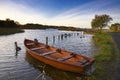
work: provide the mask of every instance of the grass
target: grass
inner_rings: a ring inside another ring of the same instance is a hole
[[[7,35],[17,33],[23,32],[25,31],[19,28],[0,28],[0,35]]]
[[[111,36],[107,33],[100,33],[102,34],[99,33],[97,34],[93,37],[93,38],[95,42],[96,46],[100,47],[99,48],[99,52],[100,50],[99,54],[97,54],[96,53],[95,58],[97,58],[98,61],[106,61],[107,59],[107,61],[111,60],[111,56],[113,52],[112,48],[114,44]]]
[[[115,80],[115,77],[119,75],[116,73],[117,64],[116,66],[116,64],[118,60],[120,55],[119,56],[119,52],[115,43],[111,36],[110,36],[108,32],[102,32],[100,33],[96,33],[93,38],[93,39],[95,43],[98,48],[98,53],[95,54],[94,57],[96,61],[95,60],[96,71],[92,74],[94,75],[89,76],[89,80]]]

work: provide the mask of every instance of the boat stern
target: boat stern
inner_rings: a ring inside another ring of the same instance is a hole
[[[95,70],[96,68],[94,64],[94,60],[89,61],[91,62],[86,63],[85,67],[84,65],[85,72],[87,75],[91,75]]]

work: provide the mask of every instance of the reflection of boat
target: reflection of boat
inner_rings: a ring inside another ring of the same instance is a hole
[[[79,73],[85,73],[87,69],[88,70],[89,70],[94,62],[94,60],[90,58],[77,54],[73,53],[63,50],[50,46],[46,45],[42,43],[38,43],[38,42],[26,39],[25,39],[24,43],[28,54],[29,54],[33,57],[40,61],[52,66],[59,69],[72,72]]]
[[[86,80],[84,79],[85,77],[86,76],[77,73],[73,73],[60,70],[61,69],[54,68],[50,66],[45,64],[46,63],[41,62],[36,59],[33,58],[30,54],[26,54],[26,58],[25,56],[26,61],[27,61],[37,69],[39,69],[42,73],[44,69],[45,73],[46,73],[46,80]],[[41,77],[37,78],[41,80]]]

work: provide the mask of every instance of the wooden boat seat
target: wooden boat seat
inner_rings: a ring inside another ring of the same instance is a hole
[[[47,48],[45,47],[39,47],[35,48],[30,49],[32,50],[37,50]]]
[[[86,63],[88,61],[85,59],[80,61],[82,63]]]
[[[43,56],[55,53],[57,51],[50,51],[52,52],[48,52],[40,54],[42,56]]]
[[[27,43],[29,44],[25,44],[28,45],[33,45],[35,43]]]
[[[84,64],[88,61],[85,59],[82,60],[77,62],[80,64]]]
[[[71,58],[75,56],[73,55],[68,55],[70,56],[66,56],[62,58],[56,59],[59,61],[63,61]]]

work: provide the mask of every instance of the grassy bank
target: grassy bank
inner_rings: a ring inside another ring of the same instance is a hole
[[[23,32],[25,31],[19,28],[0,28],[0,35],[7,35],[17,33]]]
[[[96,33],[93,38],[93,39],[95,43],[98,48],[99,52],[98,50],[98,53],[95,54],[94,57],[96,61],[95,63],[96,69],[96,70],[93,74],[93,75],[88,78],[91,80],[115,80],[116,76],[118,76],[118,74],[116,72],[117,65],[116,64],[118,60],[120,55],[119,54],[117,47],[111,36],[110,37],[109,33],[105,32],[100,32],[102,33]]]

